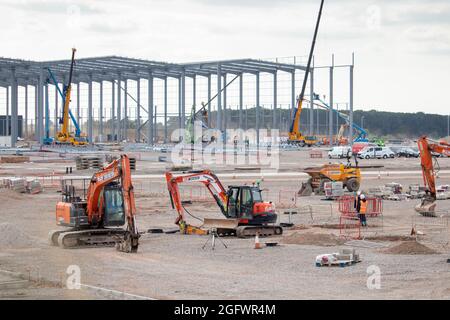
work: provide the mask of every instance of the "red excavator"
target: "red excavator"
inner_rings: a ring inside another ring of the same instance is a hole
[[[426,194],[421,203],[415,207],[416,211],[425,216],[435,216],[436,198],[436,193],[435,172],[433,164],[433,153],[441,154],[450,156],[450,144],[443,141],[434,141],[423,135],[418,141],[418,145],[420,154],[423,177],[426,188]]]
[[[207,188],[215,200],[222,213],[228,219],[215,219],[215,225],[219,234],[234,234],[240,237],[255,236],[257,233],[262,236],[278,235],[282,234],[282,227],[275,225],[277,218],[274,206],[271,202],[265,202],[262,200],[261,189],[257,186],[229,186],[227,191],[223,186],[217,176],[209,170],[204,170],[200,171],[191,171],[180,173],[166,172],[166,179],[172,207],[177,210],[178,216],[175,223],[180,226],[180,232],[187,234],[206,234],[205,230],[201,228],[192,226],[186,223],[186,214],[193,215],[184,207],[179,190],[179,184],[187,182],[200,182]],[[236,221],[236,226],[232,227],[232,221]]]
[[[136,210],[134,193],[131,178],[130,161],[127,155],[121,155],[120,159],[116,159],[92,176],[84,199],[76,195],[74,185],[65,185],[63,192],[63,199],[56,206],[56,222],[58,226],[71,227],[67,230],[54,230],[49,233],[49,239],[52,245],[68,248],[94,246],[115,245],[119,251],[130,252],[137,252],[139,235],[135,219]],[[126,223],[127,229],[122,228]]]

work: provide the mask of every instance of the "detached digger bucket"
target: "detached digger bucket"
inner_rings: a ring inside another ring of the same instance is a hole
[[[205,218],[202,226],[200,227],[207,229],[235,229],[238,227],[239,219],[221,219]]]

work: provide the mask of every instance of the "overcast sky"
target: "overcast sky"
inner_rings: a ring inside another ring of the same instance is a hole
[[[265,58],[307,55],[320,0],[151,0],[147,1],[129,0],[0,0],[0,56],[36,60],[64,59],[70,57],[70,48],[76,46],[78,58],[92,56],[119,55],[174,62],[183,62],[239,58]],[[317,42],[315,65],[328,65],[334,52],[336,64],[350,63],[351,53],[355,51],[355,104],[357,108],[407,112],[423,111],[429,113],[449,114],[450,102],[445,95],[449,86],[450,64],[450,0],[326,0]],[[336,97],[346,99],[347,72],[341,71],[336,76]],[[326,75],[321,75],[323,85],[317,89],[326,92]]]

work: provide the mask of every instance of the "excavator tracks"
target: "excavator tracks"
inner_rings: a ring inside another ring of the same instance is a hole
[[[253,237],[257,234],[262,237],[265,237],[277,235],[282,235],[283,231],[282,227],[278,226],[240,226],[236,228],[236,235],[238,238],[242,238]]]
[[[106,246],[114,246],[123,239],[125,234],[128,231],[118,228],[113,229],[67,230],[69,231],[61,230],[54,230],[49,233],[49,241],[51,245],[60,247],[66,249]]]

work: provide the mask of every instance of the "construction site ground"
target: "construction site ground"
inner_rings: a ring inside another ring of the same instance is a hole
[[[220,238],[229,247],[226,248],[217,240],[213,251],[210,243],[202,249],[209,236],[184,235],[177,233],[147,233],[142,235],[138,254],[119,253],[113,248],[62,249],[48,245],[47,234],[55,227],[55,206],[61,195],[59,191],[59,178],[70,176],[75,178],[91,176],[94,170],[73,170],[73,174],[65,175],[66,167],[76,167],[73,155],[53,153],[32,153],[29,163],[0,163],[0,178],[15,176],[35,177],[42,180],[44,191],[38,194],[22,194],[0,188],[0,299],[16,298],[23,299],[296,299],[450,299],[450,248],[448,244],[450,231],[445,212],[450,210],[450,200],[438,201],[439,212],[444,217],[422,218],[413,208],[420,200],[384,201],[383,217],[368,219],[369,227],[361,230],[363,241],[351,240],[357,229],[340,230],[338,202],[323,200],[323,196],[295,197],[296,193],[307,176],[300,173],[303,168],[339,160],[311,159],[307,149],[299,151],[281,151],[279,175],[265,169],[262,173],[249,165],[211,166],[224,185],[250,183],[260,180],[266,200],[275,202],[279,216],[279,222],[288,222],[287,208],[299,211],[291,216],[292,228],[286,228],[282,237],[262,238],[261,242],[278,242],[277,246],[254,250],[254,239]],[[176,213],[171,208],[163,174],[169,163],[158,161],[158,157],[165,154],[149,151],[137,153],[137,168],[133,176],[137,199],[138,225],[141,232],[156,228],[175,230]],[[397,159],[361,160],[359,165],[381,165],[385,167],[363,170],[362,190],[392,182],[401,183],[405,189],[412,183],[422,183],[419,158]],[[196,218],[222,218],[218,207],[200,186],[182,188],[183,200],[193,200],[187,207],[194,217],[188,216],[188,223],[202,225]],[[332,253],[354,245],[363,262],[344,268],[320,268],[315,266],[315,257],[320,254]],[[80,266],[82,286],[80,290],[66,288],[67,268],[72,265]],[[450,158],[441,158],[438,184],[450,184]],[[369,289],[367,283],[372,265],[378,267],[381,275],[380,289]],[[419,233],[418,243],[409,236],[413,225]],[[338,237],[343,231],[348,238]]]

